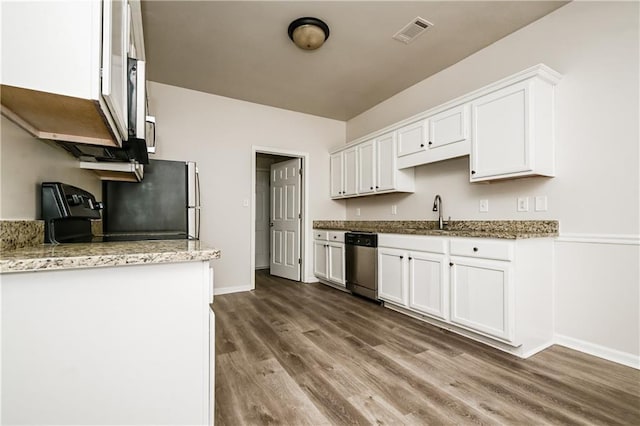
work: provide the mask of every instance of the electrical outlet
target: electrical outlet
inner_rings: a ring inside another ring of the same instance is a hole
[[[391,208],[391,213],[392,215],[396,215],[397,213],[397,205],[392,205]]]
[[[360,208],[356,208],[356,211],[355,215],[357,216],[361,216],[361,210]]]
[[[525,212],[529,211],[529,202],[528,197],[518,197],[517,200],[517,211],[520,212]]]
[[[535,211],[547,211],[548,206],[547,205],[547,196],[536,196],[535,199]]]
[[[249,199],[245,199],[247,198],[243,199],[243,204],[242,202],[243,207],[248,207],[249,205]]]
[[[489,210],[489,204],[487,199],[481,199],[479,202],[479,211],[482,212],[488,212]]]

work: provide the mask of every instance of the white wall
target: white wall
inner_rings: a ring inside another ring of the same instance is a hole
[[[573,2],[372,108],[347,123],[347,139],[352,140],[536,64],[543,62],[565,76],[557,87],[556,110],[557,125],[556,158],[556,178],[533,178],[487,184],[469,184],[468,157],[416,167],[416,194],[368,197],[347,201],[347,219],[357,219],[354,209],[361,208],[361,219],[436,219],[431,207],[436,192],[444,197],[444,215],[457,219],[559,219],[561,235],[578,241],[556,243],[556,333],[574,340],[574,345],[593,345],[633,356],[637,365],[640,352],[640,320],[638,242],[640,231],[639,136],[639,2]],[[536,195],[547,195],[549,208],[547,212],[517,213],[516,197],[530,196],[530,208]],[[478,213],[478,200],[489,199],[489,213]],[[391,216],[390,204],[397,204],[398,216]],[[594,243],[608,237],[607,244]]]
[[[93,172],[79,169],[78,161],[61,148],[51,145],[47,142],[35,138],[3,116],[0,123],[0,219],[7,220],[29,220],[40,219],[40,184],[45,181],[59,181],[80,187],[92,193],[100,200],[101,194],[101,185],[100,181]]]
[[[309,227],[306,231],[311,235],[311,221],[328,218],[345,219],[344,202],[329,200],[329,163],[328,152],[330,147],[344,143],[345,123],[337,121],[208,94],[157,83],[149,82],[150,109],[157,118],[158,152],[155,158],[197,161],[201,176],[202,198],[202,241],[222,250],[222,257],[214,263],[216,289],[220,291],[249,288],[251,279],[250,263],[252,255],[250,248],[251,210],[254,206],[243,207],[243,200],[251,200],[252,165],[252,146],[272,147],[310,154],[305,176],[309,181]],[[304,265],[303,277],[312,277],[312,242],[309,237],[306,246],[308,255]]]

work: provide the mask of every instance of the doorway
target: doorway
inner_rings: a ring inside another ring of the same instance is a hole
[[[253,200],[251,240],[251,288],[255,288],[255,271],[260,270],[295,281],[304,281],[305,271],[305,248],[307,221],[306,181],[303,175],[309,154],[276,148],[260,147],[252,147],[252,192]]]

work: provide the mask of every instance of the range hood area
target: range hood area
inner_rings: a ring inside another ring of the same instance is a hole
[[[148,163],[148,152],[155,152],[155,118],[149,116],[146,92],[146,65],[140,0],[128,0],[121,2],[10,2],[3,6],[1,22],[3,44],[0,94],[1,114],[35,137],[62,148],[78,159],[78,167],[93,170],[103,180],[141,181],[143,166]]]

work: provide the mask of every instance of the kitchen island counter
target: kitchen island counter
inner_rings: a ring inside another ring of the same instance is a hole
[[[153,240],[144,241],[60,244],[54,245],[46,244],[3,251],[0,255],[0,273],[29,272],[48,270],[58,270],[146,264],[153,264],[200,261],[220,258],[220,250],[208,247],[200,241],[180,240]]]

